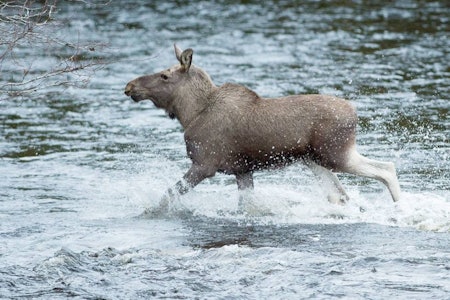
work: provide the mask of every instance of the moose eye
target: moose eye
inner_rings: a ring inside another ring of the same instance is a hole
[[[164,74],[161,74],[161,78],[164,80],[167,80],[168,78],[168,76]]]

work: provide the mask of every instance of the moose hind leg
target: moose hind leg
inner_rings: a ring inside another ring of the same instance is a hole
[[[327,197],[330,202],[336,204],[343,204],[350,199],[349,198],[342,186],[337,176],[329,170],[323,167],[312,161],[307,160],[305,163],[324,186],[328,194]]]
[[[349,151],[346,163],[342,171],[357,175],[376,179],[380,181],[386,185],[389,190],[391,195],[394,202],[398,201],[400,197],[400,186],[398,181],[394,164],[390,162],[385,162],[369,159],[361,155],[354,149]]]

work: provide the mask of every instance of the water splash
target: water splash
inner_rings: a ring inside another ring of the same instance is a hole
[[[240,195],[234,184],[227,185],[222,183],[205,183],[200,185],[193,191],[177,199],[174,203],[174,207],[180,211],[191,212],[195,215],[212,218],[226,218],[238,220],[249,219],[263,223],[280,224],[336,224],[371,223],[388,226],[408,227],[426,231],[450,232],[450,200],[445,193],[409,192],[403,191],[400,202],[393,203],[387,190],[382,190],[375,192],[361,192],[359,187],[353,187],[348,190],[350,201],[344,205],[331,204],[326,199],[325,193],[321,191],[318,186],[294,186],[284,183],[258,185],[255,189],[247,198],[243,211],[240,211],[239,203]],[[162,194],[161,190],[150,189],[146,186],[137,187],[129,201],[137,203],[147,208],[156,207]],[[163,187],[162,183],[156,186]]]

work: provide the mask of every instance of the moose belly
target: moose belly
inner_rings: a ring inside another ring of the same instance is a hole
[[[307,154],[305,152],[285,151],[280,152],[273,152],[253,154],[240,154],[234,157],[230,160],[227,160],[218,171],[222,173],[229,174],[233,174],[244,173],[254,171],[270,169],[276,169],[281,168],[296,162],[300,160]]]

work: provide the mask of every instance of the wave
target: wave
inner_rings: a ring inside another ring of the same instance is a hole
[[[178,212],[171,217],[192,215],[202,216],[210,218],[226,218],[240,220],[246,219],[261,223],[282,224],[334,224],[357,223],[371,223],[388,226],[409,227],[425,231],[450,232],[450,193],[444,191],[426,192],[411,192],[403,191],[400,202],[393,203],[387,191],[367,193],[358,191],[356,187],[348,190],[350,201],[344,205],[329,204],[323,192],[316,192],[311,188],[296,188],[289,185],[271,184],[260,185],[253,191],[245,195],[240,194],[233,185],[212,184],[203,184],[187,194],[175,200],[173,204],[173,210]],[[147,209],[151,209],[157,207],[161,192],[151,189],[138,187],[133,193],[137,201]],[[243,206],[239,206],[239,200],[243,196]]]

